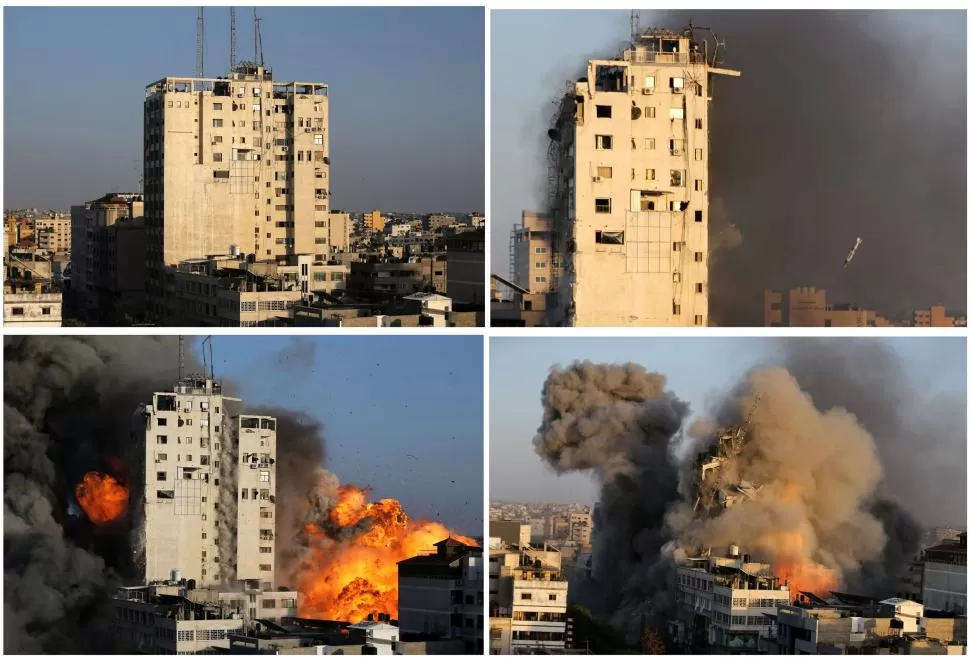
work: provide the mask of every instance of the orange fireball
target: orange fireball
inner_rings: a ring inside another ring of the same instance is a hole
[[[92,471],[86,474],[75,490],[76,499],[90,521],[98,525],[110,523],[118,519],[126,514],[128,506],[129,490],[109,474]]]
[[[759,545],[772,549],[775,554],[773,567],[778,577],[789,586],[790,598],[794,599],[799,592],[806,591],[823,596],[828,594],[839,587],[839,573],[812,560],[806,550],[805,540],[802,534],[792,531],[778,531],[762,537]]]
[[[469,545],[478,546],[473,540],[455,534],[436,522],[411,522],[399,502],[393,499],[384,499],[374,503],[367,503],[368,490],[345,484],[336,491],[337,500],[328,513],[329,523],[345,530],[332,536],[312,523],[304,528],[312,543],[311,556],[305,560],[298,579],[299,589],[303,596],[300,617],[357,622],[370,615],[388,614],[395,619],[398,615],[397,562],[420,554],[433,553],[435,543],[450,537]],[[346,527],[363,524],[346,539]]]

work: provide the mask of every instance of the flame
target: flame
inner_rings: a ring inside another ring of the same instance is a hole
[[[470,546],[479,546],[474,540],[455,534],[440,524],[433,522],[410,521],[398,500],[385,499],[372,503],[367,502],[368,490],[345,484],[336,491],[337,502],[329,508],[328,520],[333,530],[329,532],[314,524],[305,525],[304,531],[312,543],[312,550],[298,577],[299,589],[303,596],[300,611],[300,617],[356,622],[366,619],[368,615],[388,614],[395,619],[398,615],[397,562],[417,555],[435,553],[434,544],[450,537]],[[369,518],[369,527],[365,525],[359,531],[347,530]]]
[[[129,492],[120,482],[110,475],[103,473],[92,471],[85,474],[82,480],[75,488],[75,495],[78,502],[90,521],[98,525],[106,524],[116,520],[127,513]]]

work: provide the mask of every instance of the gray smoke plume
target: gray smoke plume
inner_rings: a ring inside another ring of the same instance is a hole
[[[88,470],[105,470],[130,488],[132,503],[141,495],[137,484],[127,482],[137,474],[142,453],[131,441],[132,413],[156,391],[169,391],[178,378],[177,337],[6,336],[4,340],[4,653],[38,654],[127,652],[115,648],[110,597],[117,587],[140,579],[136,555],[140,533],[137,509],[117,525],[97,527],[89,523],[74,502],[74,488]],[[288,511],[303,504],[300,495],[310,492],[323,457],[323,442],[317,426],[293,412],[271,411],[277,416],[278,494],[282,554],[286,553]],[[232,527],[228,525],[236,499],[234,471],[224,471],[220,491],[220,556],[233,558]],[[234,431],[226,431],[221,438],[220,461],[230,467],[236,465]],[[187,371],[201,371],[193,356],[187,356]],[[228,564],[220,557],[220,574],[232,578]]]
[[[177,375],[176,337],[124,337],[6,336],[4,344],[4,652],[36,654],[63,653],[114,653],[115,648],[109,597],[121,580],[133,573],[128,534],[124,527],[99,530],[68,512],[75,486],[88,470],[107,470],[117,477],[129,447],[131,417],[136,407],[151,390],[170,387]]]
[[[724,66],[743,71],[740,78],[714,77],[710,138],[711,249],[710,298],[712,322],[718,325],[763,325],[763,290],[810,286],[826,289],[829,302],[851,302],[892,315],[938,303],[964,310],[966,299],[966,161],[966,13],[958,11],[704,11],[691,12],[641,11],[641,25],[679,30],[689,24],[711,27],[724,42]],[[840,267],[857,236],[865,240],[849,269]],[[597,58],[614,58],[622,49],[606,43]],[[561,95],[561,82],[548,85],[551,98]],[[538,181],[547,182],[545,162],[537,167]]]
[[[829,402],[819,403],[785,367],[767,366],[752,370],[716,404],[710,417],[687,422],[688,406],[665,388],[665,378],[635,365],[599,365],[586,362],[552,370],[543,389],[544,418],[533,443],[539,456],[557,471],[591,470],[602,486],[594,520],[592,576],[571,583],[571,594],[620,629],[636,636],[644,616],[656,623],[673,608],[671,574],[676,558],[709,551],[722,556],[733,543],[760,561],[769,562],[798,589],[855,589],[889,597],[904,562],[910,559],[920,532],[913,518],[901,508],[884,476],[882,454],[903,449],[880,444],[859,418],[833,394]],[[741,484],[750,495],[731,507],[719,506],[716,489]],[[718,446],[718,478],[701,478],[698,469]],[[735,445],[719,439],[724,429],[745,430]],[[830,377],[835,382],[843,372],[841,364]],[[910,445],[909,454],[922,446]]]

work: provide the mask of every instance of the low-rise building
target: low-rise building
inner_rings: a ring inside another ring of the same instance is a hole
[[[507,544],[494,536],[490,541],[489,558],[490,650],[492,654],[505,654],[562,652],[566,647],[566,617],[568,585],[561,568],[561,556],[557,549],[547,546],[538,549],[527,545]]]
[[[922,600],[926,609],[962,615],[967,615],[967,541],[965,531],[957,537],[926,549],[923,555]]]
[[[3,305],[4,309],[4,326],[11,327],[60,327],[62,323],[62,295],[60,291],[43,282],[13,284],[8,282],[4,287]]]
[[[435,544],[436,554],[415,556],[398,563],[399,624],[402,637],[406,634],[432,635],[442,639],[461,639],[466,653],[482,654],[484,650],[484,579],[482,549],[470,546],[453,539],[446,539]]]

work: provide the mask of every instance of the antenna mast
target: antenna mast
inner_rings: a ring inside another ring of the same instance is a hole
[[[640,33],[640,23],[639,10],[631,10],[630,17],[631,45],[635,45]]]
[[[178,379],[180,383],[184,377],[184,336],[180,335],[178,337]]]
[[[256,12],[255,6],[253,10],[254,34],[254,62],[258,62],[260,66],[264,66],[261,37],[260,23],[262,19],[258,18]]]
[[[235,69],[236,61],[236,46],[237,42],[236,29],[236,21],[235,8],[230,6],[230,73]]]
[[[199,7],[197,16],[196,53],[196,77],[200,78],[204,76],[204,7]]]

